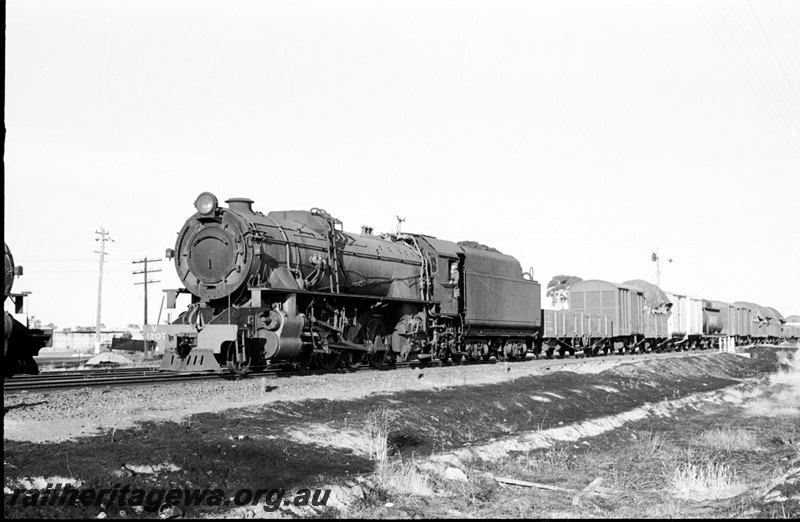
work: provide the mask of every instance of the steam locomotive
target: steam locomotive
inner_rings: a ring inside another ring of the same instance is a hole
[[[368,362],[377,368],[408,360],[438,360],[498,357],[508,359],[523,357],[535,342],[540,326],[540,286],[512,256],[419,234],[400,233],[377,236],[366,226],[359,235],[343,231],[340,221],[323,210],[255,212],[250,199],[229,199],[227,208],[220,206],[214,194],[202,193],[195,202],[197,213],[187,220],[166,257],[173,258],[178,275],[192,297],[192,304],[173,325],[157,326],[154,337],[165,354],[162,369],[217,369],[222,363],[238,374],[281,361],[325,369]],[[178,291],[168,291],[168,307],[173,307]]]
[[[652,351],[706,347],[725,334],[719,311],[701,301],[700,314],[721,324],[708,328],[695,320],[696,305],[689,320],[687,305],[697,301],[670,299],[663,291],[645,281],[630,281],[622,285],[596,280],[579,282],[568,290],[570,310],[542,310],[540,286],[516,259],[480,245],[452,242],[421,234],[392,233],[375,236],[367,226],[358,234],[345,232],[340,221],[323,210],[254,212],[252,199],[230,198],[224,208],[213,194],[204,191],[195,201],[196,211],[181,228],[174,249],[166,250],[185,288],[167,291],[167,308],[174,308],[178,293],[191,293],[191,304],[173,324],[155,326],[147,337],[156,341],[164,354],[162,370],[216,370],[225,365],[234,373],[242,374],[281,362],[326,369],[367,363],[382,368],[399,361],[454,361],[483,359],[516,360],[531,353],[591,355],[613,351]],[[740,343],[763,334],[748,327],[753,314],[741,317],[736,335]],[[780,337],[780,327],[763,333],[764,340]],[[672,307],[684,314],[672,322]]]
[[[34,358],[42,347],[46,346],[52,335],[50,331],[30,328],[17,320],[9,313],[4,310],[4,358],[3,371],[5,377],[10,377],[16,374],[38,374],[39,370]],[[22,313],[26,293],[12,293],[12,289],[15,278],[23,274],[22,266],[16,266],[11,252],[8,245],[4,243],[5,253],[4,263],[5,271],[4,299],[11,299],[15,308],[15,313]]]

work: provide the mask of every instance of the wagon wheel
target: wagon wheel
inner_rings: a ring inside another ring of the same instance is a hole
[[[495,354],[497,361],[507,361],[512,360],[510,349],[506,342],[501,342],[497,348]]]
[[[391,349],[391,345],[387,342],[388,338],[385,325],[381,319],[377,317],[373,317],[367,323],[363,331],[363,344],[370,349],[376,348],[367,354],[366,358],[370,365],[376,368],[383,368],[394,364],[395,356]]]
[[[498,361],[513,361],[517,359],[517,354],[514,346],[506,342],[502,342],[497,352],[497,357]]]
[[[460,363],[463,359],[463,354],[459,353],[455,353],[451,352],[450,354],[450,358],[453,363]]]
[[[492,356],[492,352],[491,347],[489,344],[484,343],[482,346],[482,353],[480,357],[483,361],[488,361],[490,360]],[[498,353],[498,360],[499,358],[499,351]]]
[[[236,342],[230,342],[227,351],[227,366],[233,375],[240,377],[244,376],[250,372],[251,359],[245,347],[243,353],[239,353],[238,346]]]
[[[436,350],[435,357],[439,364],[443,365],[452,357],[452,353],[450,348],[447,345]]]

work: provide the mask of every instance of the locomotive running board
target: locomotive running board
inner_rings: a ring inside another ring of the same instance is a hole
[[[269,288],[257,287],[247,287],[250,292],[261,292],[275,294],[293,294],[324,297],[334,297],[348,299],[368,300],[369,301],[382,302],[422,304],[438,304],[438,302],[419,299],[402,298],[378,296],[343,293],[337,293],[296,289]]]

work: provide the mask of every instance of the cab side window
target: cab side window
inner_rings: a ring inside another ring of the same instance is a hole
[[[449,260],[449,278],[448,282],[451,284],[457,284],[459,280],[458,264],[458,260]]]

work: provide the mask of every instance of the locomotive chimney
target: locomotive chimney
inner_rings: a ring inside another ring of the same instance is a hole
[[[254,201],[248,198],[231,198],[225,201],[228,205],[229,209],[239,212],[253,213],[252,206]]]

